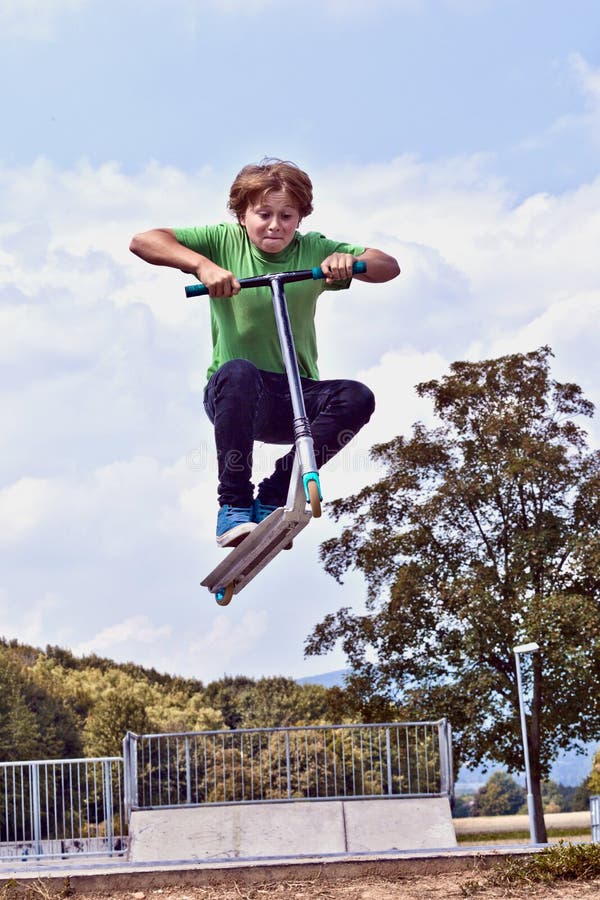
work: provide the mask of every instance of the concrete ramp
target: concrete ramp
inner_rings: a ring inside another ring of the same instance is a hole
[[[345,852],[353,853],[451,848],[457,846],[449,799],[429,797],[409,799],[384,799],[343,802],[346,831],[346,843]]]
[[[209,805],[191,808],[133,811],[130,824],[129,857],[130,862],[189,861],[286,857],[450,848],[457,846],[448,798],[381,798],[365,800],[305,801],[241,804],[226,806]]]

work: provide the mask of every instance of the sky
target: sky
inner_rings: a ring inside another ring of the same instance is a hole
[[[371,422],[321,474],[325,500],[352,493],[381,475],[368,456],[371,445],[408,432],[417,419],[433,425],[431,406],[415,394],[416,383],[442,376],[455,359],[477,360],[551,345],[554,377],[579,383],[591,401],[600,403],[600,6],[596,0],[345,0],[144,0],[0,0],[0,634],[42,647],[50,644],[208,681],[228,675],[305,677],[345,667],[342,652],[304,659],[304,642],[319,620],[343,606],[362,609],[370,587],[355,573],[341,587],[320,567],[318,545],[340,529],[326,513],[302,532],[290,553],[281,554],[225,609],[199,583],[224,555],[215,545],[216,467],[212,430],[201,405],[205,374],[211,355],[208,304],[184,299],[189,276],[145,264],[127,250],[132,234],[154,227],[195,225],[231,220],[225,206],[231,181],[243,165],[269,155],[293,160],[312,175],[316,210],[303,226],[334,238],[380,248],[398,258],[403,275],[386,285],[354,284],[350,291],[321,298],[317,321],[321,376],[359,378],[374,390],[378,406]],[[278,448],[256,445],[256,481],[269,470]],[[590,443],[599,446],[598,418],[589,423]]]

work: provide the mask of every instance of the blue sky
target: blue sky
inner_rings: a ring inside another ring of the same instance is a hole
[[[600,399],[599,325],[600,319],[600,8],[597,1],[430,0],[307,1],[300,5],[270,0],[125,0],[117,4],[88,0],[0,1],[0,373],[0,633],[39,645],[58,644],[208,680],[228,674],[305,676],[344,666],[342,655],[303,660],[303,641],[321,617],[345,604],[360,609],[368,587],[356,576],[340,587],[319,569],[318,545],[338,527],[326,517],[306,528],[292,552],[279,558],[224,611],[198,584],[220,557],[213,538],[216,510],[214,449],[200,399],[210,354],[207,305],[183,298],[184,275],[147,266],[127,251],[131,234],[155,226],[224,221],[228,187],[240,166],[268,154],[292,159],[310,172],[315,186],[315,212],[305,225],[337,238],[380,247],[397,256],[404,274],[387,286],[354,285],[349,293],[322,301],[318,316],[322,376],[360,377],[374,389],[379,404],[372,422],[322,474],[326,498],[352,492],[379,475],[367,458],[370,445],[408,431],[417,418],[431,422],[431,410],[413,393],[416,382],[442,375],[455,358],[477,359],[552,345],[555,376],[579,382],[592,402]],[[257,470],[268,470],[274,450],[257,446]],[[599,443],[596,420],[590,438]]]
[[[73,165],[84,157],[96,165],[115,159],[126,172],[138,169],[152,159],[189,169],[205,163],[235,166],[279,147],[314,164],[365,163],[402,153],[416,153],[422,159],[484,152],[499,158],[503,174],[540,168],[527,139],[537,140],[562,119],[584,111],[585,102],[571,56],[578,54],[593,65],[600,43],[599,12],[594,0],[530,2],[481,0],[374,0],[367,15],[363,4],[309,0],[305,3],[190,0],[129,0],[108,7],[93,0],[41,0],[20,4],[4,0],[2,107],[4,114],[3,160],[18,165],[46,155],[60,165]],[[543,188],[574,184],[583,171],[594,176],[595,154],[579,147],[579,171],[565,153],[546,160]],[[560,144],[560,135],[546,136],[548,143]]]

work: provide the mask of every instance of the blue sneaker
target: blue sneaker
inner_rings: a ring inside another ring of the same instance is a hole
[[[258,498],[255,498],[253,505],[253,521],[257,524],[259,524],[273,512],[273,511],[279,507],[273,505],[265,504]]]
[[[273,505],[265,504],[258,498],[255,498],[253,505],[253,520],[256,524],[260,524],[266,518],[279,507]],[[291,541],[282,548],[285,550],[292,549],[293,542]]]
[[[216,537],[217,543],[220,547],[232,547],[236,546],[256,527],[256,523],[253,519],[253,506],[247,507],[235,507],[225,504],[219,510],[217,521]]]

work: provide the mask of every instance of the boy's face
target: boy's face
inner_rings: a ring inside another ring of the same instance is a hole
[[[245,226],[249,238],[254,245],[263,252],[276,253],[285,249],[292,241],[301,219],[299,212],[292,199],[285,191],[273,192],[268,193],[253,204],[249,204],[244,215],[240,217],[240,224]]]

